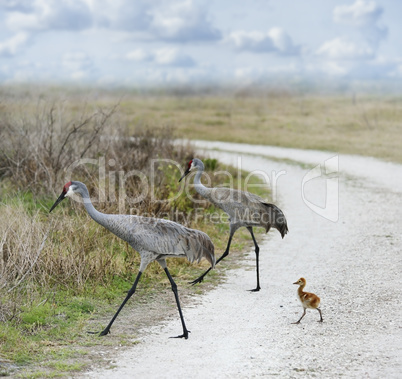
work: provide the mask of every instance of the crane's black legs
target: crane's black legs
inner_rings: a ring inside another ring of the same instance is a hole
[[[247,227],[251,235],[255,246],[256,262],[256,269],[257,281],[257,285],[255,289],[249,290],[252,292],[256,292],[260,290],[261,289],[260,285],[259,276],[259,247],[254,236],[253,232],[252,227]]]
[[[215,265],[217,264],[224,258],[229,254],[229,250],[230,248],[231,242],[234,232],[233,230],[230,235],[227,246],[225,251],[220,258],[216,261]],[[212,268],[211,266],[210,268],[199,277],[193,281],[192,281],[188,284],[196,285],[194,284],[200,283],[202,282],[204,278],[209,272]]]
[[[113,317],[107,326],[99,335],[100,336],[104,336],[110,333],[110,329],[113,323],[122,309],[126,303],[135,292],[138,282],[142,274],[141,270],[138,274],[133,285],[127,294],[126,297]],[[97,333],[92,333],[95,334]]]
[[[305,316],[306,312],[306,308],[304,308],[304,311],[300,319],[296,322],[292,323],[293,324],[299,324],[303,317]],[[323,319],[321,310],[318,308],[316,308],[320,315],[320,319],[319,322],[323,322]]]
[[[322,312],[321,311],[319,308],[316,308],[318,311],[320,315],[320,319],[319,322],[323,322]]]
[[[183,334],[178,336],[172,338],[183,338],[188,339],[188,334],[189,332],[186,327],[181,308],[178,295],[177,286],[172,277],[166,266],[164,270],[171,284],[172,290],[174,294],[176,301],[181,321],[183,329]]]
[[[250,233],[253,240],[255,246],[256,262],[256,266],[257,284],[256,288],[249,291],[255,292],[259,291],[261,289],[260,285],[259,272],[259,247],[253,233],[252,227],[247,227]],[[215,264],[217,264],[224,258],[229,254],[229,251],[232,239],[235,231],[237,230],[238,226],[231,226],[230,235],[226,249],[222,256],[217,260]],[[191,282],[189,283],[193,285],[197,283],[201,283],[206,275],[208,274],[212,267],[211,267],[198,278]]]
[[[306,312],[306,308],[304,308],[304,311],[300,319],[296,322],[292,323],[293,324],[299,324],[303,317],[305,316]]]

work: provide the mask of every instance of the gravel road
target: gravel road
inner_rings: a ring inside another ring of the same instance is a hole
[[[343,376],[349,378],[402,378],[402,319],[401,304],[402,216],[402,166],[373,159],[319,152],[224,143],[204,143],[200,141],[197,148],[221,149],[208,151],[209,155],[236,166],[241,156],[241,168],[249,171],[258,170],[266,172],[272,180],[276,177],[275,200],[287,217],[290,233],[282,240],[277,230],[272,230],[260,244],[261,292],[251,294],[247,290],[255,287],[255,256],[253,250],[240,262],[240,268],[229,271],[226,282],[183,309],[185,320],[191,332],[188,340],[166,338],[180,333],[181,328],[178,316],[141,332],[140,343],[116,355],[113,367],[86,373],[81,377],[104,378],[237,378],[270,377],[299,378],[304,377],[331,378]],[[324,322],[318,323],[319,313],[310,309],[299,326],[291,324],[301,316],[302,308],[296,297],[297,286],[291,284],[303,275],[307,281],[306,290],[320,296]]]

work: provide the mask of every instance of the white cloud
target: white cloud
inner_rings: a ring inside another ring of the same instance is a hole
[[[227,40],[233,44],[236,49],[244,51],[256,52],[257,53],[274,51],[275,49],[273,42],[270,36],[265,33],[256,31],[247,32],[245,31],[237,31],[229,34]]]
[[[27,45],[29,39],[27,33],[21,32],[15,35],[11,38],[3,42],[0,42],[0,57],[12,57],[16,55],[21,49]]]
[[[10,11],[29,12],[33,10],[33,5],[34,5],[32,0],[1,0],[0,3],[0,9],[2,8],[7,10]]]
[[[227,39],[237,50],[259,53],[275,52],[284,55],[295,55],[300,53],[300,46],[295,45],[288,34],[280,28],[271,28],[268,32],[252,31],[248,32],[244,31],[238,31],[230,33]]]
[[[268,34],[271,38],[277,51],[281,53],[281,54],[288,55],[299,54],[300,52],[300,47],[294,44],[290,36],[280,28],[272,28],[268,33]]]
[[[155,0],[151,1],[147,0],[137,0],[133,1],[123,0],[82,0],[88,5],[91,10],[97,26],[107,29],[141,33],[141,38],[150,39],[157,39],[165,41],[183,43],[193,41],[211,41],[220,39],[221,35],[220,31],[214,27],[205,7],[199,6],[194,0]]]
[[[167,3],[166,5],[155,8],[150,11],[153,17],[150,27],[151,31],[159,38],[163,40],[179,42],[200,41],[206,41],[217,40],[221,38],[221,32],[213,26],[205,10],[195,5],[191,0],[179,3]]]
[[[5,67],[4,76],[4,81],[7,83],[24,83],[31,82],[46,81],[52,78],[51,70],[47,69],[44,69],[44,67],[40,62],[28,60],[20,60],[12,62],[12,66]]]
[[[24,11],[20,9],[7,13],[6,22],[7,27],[11,30],[22,30],[39,31],[52,29],[67,30],[82,30],[92,26],[92,16],[87,4],[83,1],[79,0],[35,0],[31,9]]]
[[[75,51],[64,54],[62,58],[62,65],[66,70],[72,79],[82,79],[91,77],[91,76],[95,70],[94,65],[92,60],[85,52],[79,51]]]
[[[126,58],[133,61],[139,62],[143,62],[152,60],[152,54],[149,53],[142,49],[137,49],[127,53]]]
[[[160,65],[176,66],[181,67],[191,67],[195,65],[194,60],[190,56],[180,52],[176,49],[172,48],[163,48],[155,51],[155,62]]]
[[[333,13],[333,17],[335,22],[347,24],[360,27],[367,25],[371,25],[377,22],[383,11],[382,7],[378,6],[374,1],[356,0],[355,4],[349,5],[341,5],[334,8]]]
[[[321,71],[326,74],[332,76],[345,76],[348,72],[349,69],[343,65],[342,65],[338,62],[322,62],[319,67],[314,67],[314,72]]]
[[[272,64],[258,67],[251,65],[240,67],[235,68],[233,72],[233,76],[236,83],[245,85],[260,84],[266,80],[267,78],[271,78],[275,77],[276,79],[286,77],[286,78],[291,77],[298,76],[303,73],[304,67],[300,65],[296,62],[289,62],[285,63],[281,62],[281,63]]]
[[[269,77],[312,77],[316,75],[351,78],[386,77],[393,75],[402,79],[402,63],[390,60],[400,57],[401,50],[397,42],[399,26],[392,13],[396,14],[401,7],[392,1],[364,0],[345,0],[337,2],[305,4],[305,22],[312,27],[300,29],[299,23],[289,23],[301,8],[287,9],[286,2],[275,6],[278,14],[265,15],[262,8],[250,7],[247,2],[236,2],[228,9],[229,2],[213,2],[202,0],[0,0],[0,22],[3,27],[0,34],[0,83],[13,78],[40,80],[92,79],[96,82],[111,83],[115,81],[131,83],[158,81],[165,83],[216,80],[229,82],[240,80],[257,82]],[[318,11],[327,24],[310,22]],[[382,52],[389,61],[380,62],[378,57]],[[21,61],[34,62],[28,66],[21,66]],[[279,26],[286,26],[286,31],[280,27],[271,28],[274,22]],[[391,31],[387,40],[387,25]]]
[[[148,1],[144,0],[129,1],[125,0],[33,0],[29,2],[25,0],[5,0],[4,8],[6,12],[5,25],[11,30],[17,31],[21,30],[28,31],[63,30],[84,30],[94,26],[115,31],[140,32],[149,38],[175,42],[204,41],[218,40],[222,37],[220,31],[214,27],[206,9],[198,5],[192,0],[181,1],[161,0]]]
[[[149,29],[151,18],[149,11],[152,5],[151,2],[144,0],[129,1],[125,0],[85,0],[90,8],[97,25],[98,26],[110,29],[117,30],[133,31],[140,30],[145,30]]]
[[[366,78],[375,79],[397,77],[398,69],[398,65],[400,65],[400,60],[394,59],[389,59],[379,58],[369,62],[362,62],[356,65],[348,72],[351,77],[362,79],[368,79]]]
[[[360,33],[360,37],[355,35],[356,38],[346,37],[340,37],[327,41],[317,50],[317,54],[335,61],[358,60],[356,61],[373,60],[376,56],[380,41],[386,37],[387,33],[387,28],[377,24],[383,12],[383,8],[378,5],[373,1],[360,0],[356,0],[353,4],[336,6],[333,10],[333,22],[351,26]]]
[[[166,47],[156,50],[152,52],[147,52],[142,49],[137,49],[130,52],[126,55],[127,59],[138,62],[151,62],[161,66],[189,67],[194,67],[196,64],[192,57],[186,54],[181,52],[175,48]]]
[[[63,55],[63,66],[64,66],[70,70],[74,70],[89,69],[92,67],[92,61],[88,55],[84,52],[80,51],[76,51],[74,52],[70,52]]]
[[[391,71],[389,75],[390,77],[402,79],[402,64],[400,61],[399,65],[396,65],[392,71]]]
[[[381,40],[386,38],[388,30],[385,26],[377,25],[380,19],[384,9],[373,1],[357,0],[351,5],[343,5],[335,7],[333,11],[333,18],[335,22],[352,26],[358,28],[361,32],[365,40],[374,47],[377,48]]]
[[[366,44],[357,44],[351,41],[344,38],[336,38],[326,42],[317,50],[317,54],[333,60],[356,60],[372,59],[375,55],[375,51],[371,47]]]

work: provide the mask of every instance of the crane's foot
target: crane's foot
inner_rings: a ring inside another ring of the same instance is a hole
[[[323,323],[323,319],[322,319],[317,322]]]
[[[89,331],[86,333],[100,336],[104,336],[110,333],[110,329],[107,328],[105,329],[101,332],[93,332]]]
[[[189,284],[194,285],[198,283],[201,283],[203,281],[204,277],[204,275],[201,275],[200,277],[190,282],[189,283]]]
[[[188,339],[189,332],[190,334],[191,332],[187,330],[181,335],[172,337],[169,338],[183,338]]]
[[[254,289],[249,290],[249,292],[256,292],[260,291],[261,288],[259,286]]]
[[[104,336],[110,333],[110,329],[108,328],[104,329],[101,333],[100,331],[99,336]]]
[[[300,324],[300,321],[295,322],[291,323],[292,324]]]

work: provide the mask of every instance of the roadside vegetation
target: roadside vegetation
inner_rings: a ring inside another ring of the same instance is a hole
[[[195,154],[190,143],[177,144],[173,139],[178,136],[173,123],[126,117],[122,100],[115,96],[100,97],[72,91],[65,93],[50,90],[27,92],[16,89],[3,89],[0,95],[0,366],[0,376],[33,377],[50,377],[67,375],[84,369],[86,364],[93,363],[94,351],[102,352],[105,346],[111,349],[136,342],[136,331],[173,311],[174,302],[168,281],[156,262],[150,265],[141,279],[135,298],[119,318],[113,331],[122,330],[104,338],[86,334],[88,330],[100,330],[109,320],[131,286],[139,267],[139,255],[129,246],[89,218],[82,204],[67,199],[49,215],[49,210],[68,180],[79,180],[86,183],[96,208],[106,213],[126,213],[167,218],[206,232],[214,242],[218,257],[223,251],[229,226],[225,217],[220,218],[221,212],[202,199],[192,189],[193,200],[182,190],[190,184],[178,183],[183,167]],[[178,283],[181,298],[198,293],[208,287],[208,283],[217,283],[221,278],[215,269],[201,286],[191,287],[187,284],[207,268],[207,263],[191,264],[184,259],[170,259],[168,268]],[[246,175],[207,157],[202,157],[213,186],[225,184],[227,176],[215,176],[214,172],[228,170],[243,186]],[[233,250],[241,251],[246,240],[246,232],[237,234]],[[269,199],[269,192],[265,189],[254,188],[263,197]],[[259,178],[252,178],[251,183],[258,183]]]

